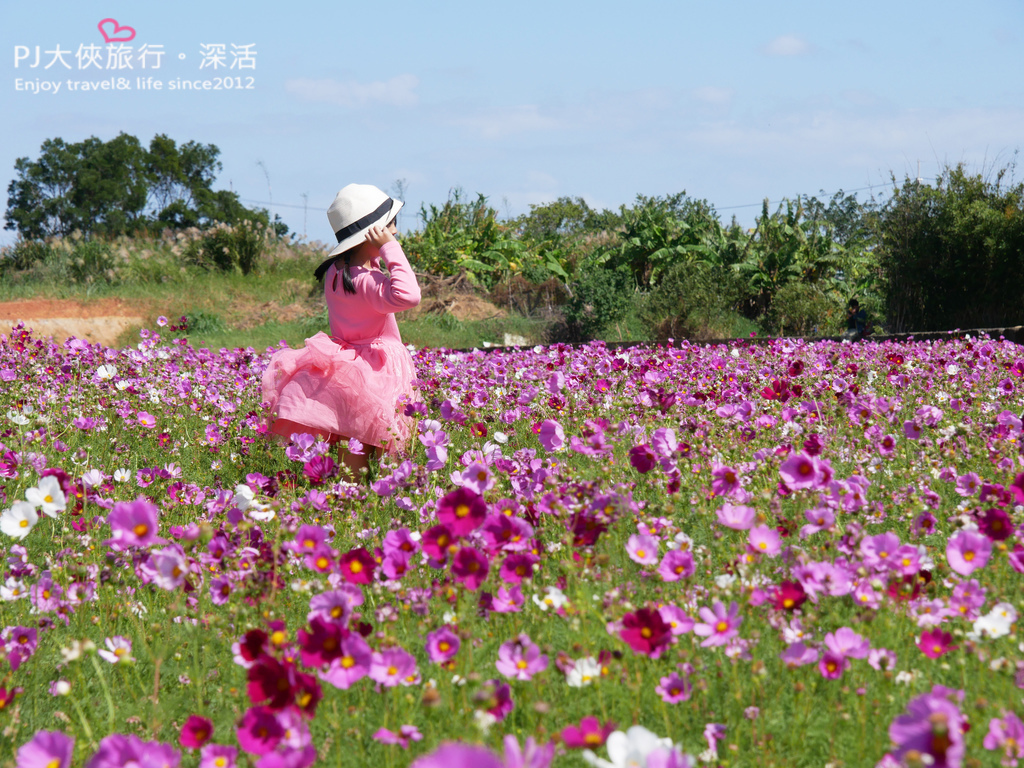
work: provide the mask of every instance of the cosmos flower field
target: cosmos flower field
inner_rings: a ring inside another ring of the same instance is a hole
[[[609,349],[599,344],[468,353],[417,350],[418,399],[403,406],[416,434],[404,456],[384,460],[365,485],[342,481],[330,447],[305,434],[284,445],[267,441],[258,384],[271,350],[195,350],[171,328],[147,331],[133,348],[111,349],[73,339],[58,345],[18,326],[0,339],[0,764],[29,768],[160,766],[295,768],[315,764],[430,768],[583,766],[1015,765],[1024,755],[1024,645],[1016,630],[1024,601],[1024,348],[992,338],[900,343],[802,342]]]

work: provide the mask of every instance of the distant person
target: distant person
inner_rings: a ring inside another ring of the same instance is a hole
[[[857,299],[853,298],[849,300],[847,310],[847,326],[843,337],[853,340],[858,340],[864,337],[867,326],[867,314],[865,310],[861,309]]]
[[[338,193],[327,214],[338,243],[314,274],[318,280],[323,279],[331,335],[321,332],[306,340],[305,348],[280,350],[273,355],[262,379],[262,398],[270,407],[270,433],[287,437],[294,433],[310,433],[337,445],[339,460],[353,480],[368,467],[368,459],[381,449],[392,454],[403,448],[410,434],[408,419],[396,411],[401,397],[411,396],[415,372],[412,356],[402,343],[394,313],[417,306],[421,295],[415,274],[396,238],[395,218],[403,204],[371,185],[349,184]],[[349,440],[354,438],[365,446],[365,451],[351,451]],[[386,264],[391,277],[384,276],[379,262]]]

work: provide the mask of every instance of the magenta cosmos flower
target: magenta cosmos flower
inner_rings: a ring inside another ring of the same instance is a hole
[[[603,745],[609,736],[616,728],[616,723],[609,721],[602,725],[596,716],[585,716],[578,725],[569,725],[562,729],[560,736],[565,746],[571,749],[595,749]]]
[[[74,739],[61,732],[51,731],[38,731],[31,740],[18,749],[17,758],[17,768],[69,768],[73,752]]]
[[[499,672],[507,677],[525,681],[532,679],[533,675],[544,671],[548,665],[548,657],[540,653],[539,647],[531,641],[528,635],[522,633],[517,639],[506,642],[500,646],[498,659],[496,665]]]
[[[97,751],[86,764],[86,768],[122,768],[128,765],[156,765],[176,768],[180,762],[180,753],[168,745],[158,741],[144,742],[135,735],[112,734],[101,740]]]
[[[449,627],[445,626],[427,635],[426,648],[429,660],[434,663],[443,664],[448,662],[458,653],[461,643],[458,637]]]
[[[940,686],[934,686],[931,692],[913,699],[908,705],[906,713],[897,717],[890,725],[889,736],[896,748],[891,755],[897,760],[902,760],[908,753],[915,752],[921,757],[926,756],[931,759],[926,763],[936,768],[957,768],[961,766],[965,752],[964,733],[965,720],[953,698],[962,699],[963,693],[950,690]]]
[[[419,678],[415,658],[401,647],[397,646],[373,654],[369,672],[369,676],[375,681],[386,687],[392,687],[401,684],[407,684]]]
[[[664,702],[675,704],[680,702],[689,700],[692,693],[692,686],[687,676],[674,672],[671,674],[661,678],[659,684],[655,689]]]
[[[923,631],[921,637],[916,644],[921,651],[928,657],[933,659],[938,658],[946,653],[956,649],[958,646],[952,644],[953,638],[951,634],[936,628],[937,629]]]
[[[489,569],[489,561],[483,553],[471,547],[462,547],[455,555],[452,562],[451,570],[454,577],[470,591],[476,591],[488,577]]]
[[[984,739],[983,746],[989,750],[998,750],[1003,752],[1002,765],[1015,766],[1020,758],[1024,758],[1024,723],[1013,711],[1005,711],[1003,719],[991,718],[989,725],[989,730]]]
[[[548,419],[542,422],[539,429],[538,436],[540,442],[547,451],[552,452],[562,449],[565,443],[565,437],[564,432],[560,424],[556,421]]]
[[[462,487],[448,494],[438,501],[437,508],[437,515],[439,522],[447,526],[455,537],[464,537],[481,526],[485,521],[487,514],[487,504],[481,495],[466,487]]]
[[[796,452],[789,456],[781,465],[779,471],[784,483],[791,489],[808,489],[816,487],[822,476],[817,462],[804,452]]]
[[[990,557],[992,549],[992,543],[989,538],[977,532],[967,530],[963,530],[948,539],[946,554],[948,562],[952,570],[961,575],[967,576],[986,565]]]
[[[193,714],[187,720],[181,729],[179,742],[184,748],[196,749],[200,748],[209,741],[213,733],[213,724],[209,719]]]
[[[723,645],[738,634],[738,627],[744,620],[738,616],[739,608],[738,603],[732,602],[727,612],[721,601],[716,601],[712,608],[702,607],[699,611],[699,616],[705,621],[694,625],[694,634],[707,638],[701,643],[702,647],[718,646]]]
[[[665,582],[674,582],[693,575],[695,568],[692,553],[688,550],[669,550],[662,559],[657,571]]]
[[[327,671],[319,674],[320,678],[335,687],[343,690],[347,689],[364,677],[368,675],[373,658],[373,653],[368,645],[360,635],[353,633],[344,637],[341,641],[338,657],[332,660]]]
[[[167,542],[158,536],[158,508],[146,499],[141,497],[132,502],[117,502],[106,519],[112,530],[112,538],[104,542],[104,544],[118,550],[134,547],[145,547],[155,544]]]
[[[659,658],[661,654],[670,644],[673,636],[670,627],[664,620],[659,611],[646,608],[642,608],[633,613],[628,613],[623,617],[620,637],[636,652],[648,655],[652,658]]]

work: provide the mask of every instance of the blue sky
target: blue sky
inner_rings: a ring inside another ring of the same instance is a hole
[[[408,191],[402,229],[416,228],[420,203],[442,203],[453,187],[484,193],[503,214],[515,215],[563,195],[580,196],[597,208],[629,204],[637,194],[661,195],[682,191],[712,203],[724,217],[751,224],[762,199],[875,187],[858,194],[885,194],[891,173],[932,178],[944,163],[965,162],[978,171],[1004,165],[1024,143],[1024,4],[1020,0],[808,2],[571,2],[523,0],[517,4],[445,2],[213,2],[141,3],[129,0],[30,3],[1,0],[0,43],[7,75],[0,84],[0,189],[5,197],[16,157],[36,157],[44,138],[111,138],[124,130],[147,143],[156,133],[218,145],[223,165],[216,187],[233,189],[248,203],[271,207],[297,232],[315,240],[331,238],[325,211],[339,188],[352,181],[388,188],[403,178]],[[107,17],[134,29],[132,69],[76,68],[79,46],[105,45],[97,24]],[[131,90],[34,92],[16,89],[17,81],[100,81],[127,76]],[[251,69],[202,68],[204,46],[239,46],[252,44]],[[250,76],[253,88],[227,91],[170,91],[171,81]],[[137,55],[140,46],[164,46],[160,68],[140,69]],[[136,77],[147,75],[165,83],[162,91],[136,89]],[[58,45],[72,69],[46,66]]]

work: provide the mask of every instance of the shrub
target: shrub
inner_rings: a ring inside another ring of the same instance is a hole
[[[218,224],[203,232],[199,238],[188,244],[184,254],[186,261],[206,269],[215,269],[228,272],[237,268],[245,275],[258,271],[262,255],[269,236],[268,228],[259,222],[251,221],[243,221],[233,226]]]
[[[845,307],[839,296],[826,292],[816,285],[802,283],[793,281],[778,290],[764,321],[765,328],[774,335],[809,336],[835,335],[845,328]]]
[[[738,314],[733,310],[740,294],[739,280],[734,271],[727,266],[713,266],[691,262],[676,264],[666,270],[660,283],[645,296],[639,311],[639,318],[648,325],[657,339],[678,338],[696,339],[719,338],[731,336]]]
[[[601,268],[583,269],[578,272],[579,276],[570,286],[572,292],[563,308],[567,334],[572,340],[588,340],[599,336],[602,329],[618,321],[626,314],[635,298],[635,292],[632,274],[628,266],[624,265],[614,269]]]

